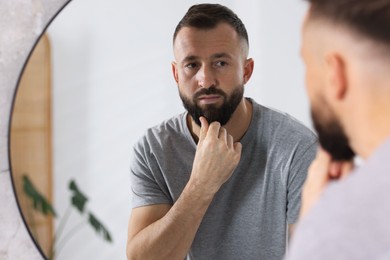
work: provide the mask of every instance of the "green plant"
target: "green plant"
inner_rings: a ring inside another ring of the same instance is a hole
[[[70,180],[68,187],[72,194],[71,196],[70,203],[64,215],[60,220],[58,227],[53,236],[49,252],[47,256],[49,260],[53,260],[55,256],[59,253],[66,243],[71,238],[80,231],[80,227],[89,224],[96,232],[100,236],[107,242],[112,243],[112,236],[105,226],[100,222],[92,212],[86,209],[86,204],[89,200],[79,188],[74,180]],[[47,216],[51,215],[57,219],[57,214],[54,208],[45,196],[40,193],[33,184],[27,175],[23,175],[23,191],[30,200],[31,198],[33,209]],[[65,235],[63,235],[64,230],[73,208],[80,214],[88,217],[86,222],[84,221],[75,226]]]

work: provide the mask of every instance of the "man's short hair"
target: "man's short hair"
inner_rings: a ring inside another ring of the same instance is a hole
[[[317,19],[315,18],[325,19],[335,23],[347,26],[347,28],[351,29],[357,33],[370,39],[388,46],[390,43],[390,0],[307,0],[311,5],[309,14],[309,18]]]
[[[242,40],[243,38],[249,47],[249,43],[248,36],[245,26],[239,17],[230,9],[226,7],[219,4],[200,4],[196,5],[192,5],[187,12],[178,24],[175,30],[173,37],[174,42],[178,33],[182,27],[192,27],[200,29],[213,29],[219,24],[223,22],[228,24],[232,26]]]

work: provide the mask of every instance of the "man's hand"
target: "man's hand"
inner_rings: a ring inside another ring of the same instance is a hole
[[[240,160],[242,147],[240,142],[234,143],[233,138],[218,122],[214,122],[209,125],[207,121],[204,117],[200,117],[201,126],[198,145],[193,165],[190,182],[198,188],[203,190],[206,194],[213,196],[225,182],[229,179]]]
[[[331,156],[327,152],[320,148],[315,159],[309,168],[307,178],[302,191],[302,201],[300,213],[300,219],[302,219],[315,204],[318,200],[323,191],[331,180],[339,180],[344,178],[352,171],[353,167],[353,163],[349,161],[332,161]]]
[[[205,118],[202,117],[199,140],[190,179],[179,198],[173,206],[169,205],[161,204],[146,206],[133,209],[129,222],[127,250],[128,259],[184,259],[193,241],[200,224],[215,194],[223,184],[229,179],[239,162],[241,155],[241,144],[233,142],[232,136],[228,134],[226,130],[217,123],[208,124]]]

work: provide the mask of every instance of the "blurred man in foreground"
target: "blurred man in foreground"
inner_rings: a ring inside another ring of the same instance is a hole
[[[288,254],[288,259],[390,259],[390,60],[390,0],[309,0],[310,7],[302,29],[302,54],[306,67],[306,86],[311,105],[313,121],[319,136],[321,147],[309,171],[302,195],[302,204],[299,223]],[[355,153],[363,159],[362,165],[353,169],[351,162]]]

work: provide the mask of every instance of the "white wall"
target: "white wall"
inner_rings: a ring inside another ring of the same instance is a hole
[[[172,49],[172,34],[177,23],[189,7],[198,1],[180,0],[166,1],[93,0],[73,0],[51,25],[48,31],[52,42],[53,68],[53,93],[55,200],[60,216],[64,215],[70,194],[67,189],[67,182],[73,177],[90,199],[89,207],[112,232],[114,240],[113,246],[102,242],[89,227],[83,228],[59,253],[59,259],[125,259],[125,248],[128,218],[130,213],[130,198],[129,165],[132,145],[147,128],[183,110],[171,73]],[[255,73],[246,88],[246,95],[265,105],[288,112],[310,127],[308,109],[303,82],[303,66],[299,57],[300,26],[306,7],[302,1],[280,0],[227,0],[218,2],[231,7],[241,18],[247,27],[251,46],[250,55],[255,61]],[[69,228],[81,221],[74,211],[69,222]]]

